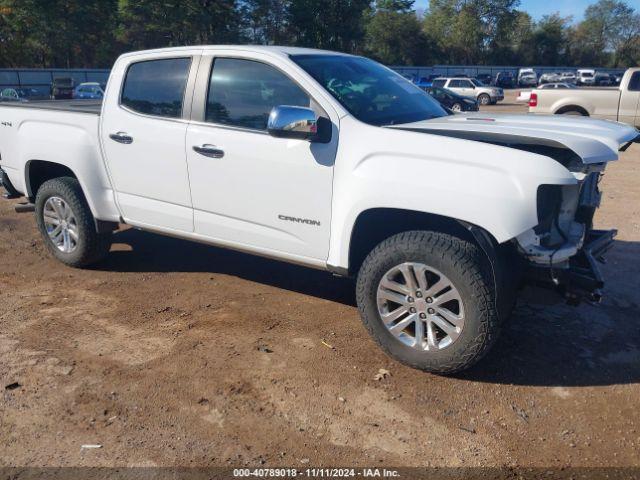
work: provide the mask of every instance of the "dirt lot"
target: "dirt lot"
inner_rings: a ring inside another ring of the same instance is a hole
[[[352,282],[317,271],[132,230],[118,232],[110,258],[97,269],[81,271],[63,267],[45,254],[31,214],[16,215],[11,201],[0,201],[0,455],[0,466],[318,466],[341,465],[372,466],[624,466],[640,464],[640,274],[640,145],[634,145],[608,170],[603,185],[605,201],[597,217],[597,226],[621,229],[605,270],[608,281],[603,305],[574,307],[539,303],[541,296],[526,294],[489,357],[472,370],[455,378],[442,378],[409,369],[387,358],[367,335],[356,312]],[[524,111],[514,105],[511,91],[505,105],[487,108],[492,111]],[[382,367],[391,373],[385,380],[373,379]],[[80,449],[83,444],[101,444],[101,449]]]

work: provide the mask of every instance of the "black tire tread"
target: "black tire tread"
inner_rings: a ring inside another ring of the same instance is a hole
[[[60,261],[72,267],[79,268],[94,264],[105,258],[109,252],[112,240],[112,233],[97,233],[95,225],[95,221],[78,180],[72,177],[60,177],[43,182],[36,194],[36,220],[44,240],[45,246],[52,255]],[[46,198],[54,194],[63,197],[73,211],[80,231],[80,235],[84,237],[82,244],[78,246],[78,250],[72,256],[63,254],[57,250],[48,237],[41,213]]]
[[[446,363],[440,362],[436,365],[399,360],[414,368],[440,374],[451,374],[465,370],[482,358],[495,342],[500,330],[500,320],[494,299],[493,282],[482,268],[481,251],[474,245],[457,237],[444,233],[428,231],[407,231],[388,238],[373,249],[363,263],[359,273],[356,289],[359,310],[365,327],[374,339],[387,354],[394,356],[387,346],[385,341],[372,326],[372,322],[377,322],[378,318],[369,318],[365,310],[365,299],[367,295],[365,283],[362,279],[372,274],[371,270],[375,268],[375,259],[385,255],[389,249],[414,249],[418,246],[431,253],[446,258],[461,270],[478,296],[480,308],[480,314],[483,319],[480,332],[473,340],[463,355]]]

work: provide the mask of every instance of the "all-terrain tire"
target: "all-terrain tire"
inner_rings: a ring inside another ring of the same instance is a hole
[[[501,322],[496,308],[495,295],[491,274],[483,267],[483,253],[473,244],[448,234],[425,231],[409,231],[392,236],[373,249],[364,261],[358,274],[356,292],[358,306],[364,325],[374,339],[390,356],[411,367],[438,374],[452,374],[468,368],[482,358],[494,343],[498,335]],[[464,306],[464,325],[457,339],[448,346],[441,349],[421,350],[405,344],[393,335],[384,324],[378,311],[377,294],[379,283],[384,275],[392,268],[407,262],[417,262],[436,269],[447,277],[459,292]]]
[[[85,267],[100,261],[109,253],[112,239],[112,233],[97,233],[94,218],[77,179],[70,177],[61,177],[44,182],[37,191],[35,203],[36,222],[48,250],[56,259],[69,266],[78,268]],[[57,197],[62,199],[72,211],[76,221],[78,236],[75,249],[68,253],[64,252],[57,248],[47,232],[44,217],[45,202],[52,197]]]

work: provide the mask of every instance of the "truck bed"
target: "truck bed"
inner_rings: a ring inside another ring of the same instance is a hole
[[[59,111],[85,113],[99,115],[101,111],[102,101],[100,100],[34,100],[36,101],[22,102],[0,102],[0,107],[8,107],[34,109],[54,110]]]

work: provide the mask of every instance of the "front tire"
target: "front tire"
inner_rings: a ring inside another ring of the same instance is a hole
[[[103,259],[110,250],[112,233],[97,233],[94,218],[77,179],[70,177],[61,177],[44,182],[38,190],[35,203],[36,222],[48,250],[56,259],[71,267],[84,267],[95,263]]]
[[[468,368],[482,358],[493,344],[498,334],[500,322],[496,308],[492,281],[483,267],[482,253],[475,245],[447,234],[423,231],[412,231],[398,234],[379,244],[365,259],[358,275],[357,284],[357,303],[364,325],[374,339],[390,356],[411,367],[438,374],[452,374]]]
[[[480,104],[485,106],[490,104],[491,102],[491,97],[487,94],[480,94],[478,97],[478,101]]]

